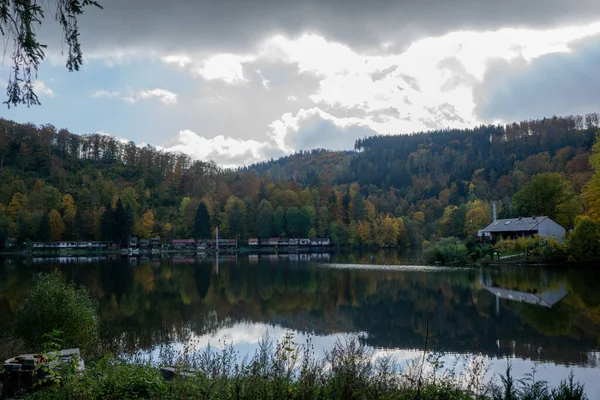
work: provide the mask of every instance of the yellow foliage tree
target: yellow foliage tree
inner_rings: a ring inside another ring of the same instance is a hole
[[[77,206],[76,208],[75,202],[71,194],[66,194],[62,197],[63,217],[63,218],[68,219],[74,219],[76,215],[77,211]]]
[[[56,209],[52,209],[49,214],[50,238],[50,240],[55,241],[60,241],[65,231],[65,225],[62,218],[60,214]]]
[[[397,242],[398,234],[398,225],[394,224],[394,223],[390,217],[384,217],[380,222],[376,232],[375,239],[379,247],[391,247],[396,246]]]
[[[489,203],[480,200],[476,200],[468,204],[468,210],[465,216],[464,230],[466,235],[473,236],[477,234],[479,230],[485,228],[492,220],[492,216],[491,207]]]
[[[585,186],[583,192],[583,197],[585,201],[588,216],[595,222],[600,222],[600,134],[596,137],[596,141],[592,149],[592,154],[589,159],[590,164],[595,171],[590,181]]]
[[[358,234],[360,241],[361,244],[367,246],[371,246],[373,243],[370,225],[366,222],[364,221],[359,224],[358,229]]]
[[[6,210],[6,214],[10,221],[16,222],[18,216],[21,209],[26,208],[28,201],[26,196],[20,193],[15,193],[13,196],[11,201],[8,206]]]
[[[134,230],[134,234],[140,238],[145,239],[151,238],[153,234],[154,224],[154,212],[151,210],[147,210],[143,215],[141,220],[135,224]]]

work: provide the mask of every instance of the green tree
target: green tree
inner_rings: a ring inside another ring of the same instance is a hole
[[[348,234],[346,226],[340,221],[335,221],[331,222],[329,229],[329,233],[332,243],[338,247],[347,243],[348,238]]]
[[[571,261],[587,261],[600,259],[600,230],[597,223],[596,223],[589,218],[581,218],[569,236],[566,243],[568,256]]]
[[[325,205],[319,208],[317,216],[316,230],[319,237],[327,237],[330,224],[329,221],[329,210]]]
[[[315,208],[311,205],[307,205],[300,208],[299,222],[299,226],[300,230],[299,235],[302,237],[307,237],[311,231],[315,228],[317,218],[317,214]]]
[[[7,88],[7,98],[5,102],[8,106],[22,104],[29,106],[40,104],[38,97],[34,91],[34,82],[37,78],[38,67],[45,58],[46,45],[38,40],[37,27],[41,25],[46,15],[46,9],[52,9],[54,17],[61,28],[63,41],[67,48],[67,59],[66,66],[69,71],[78,71],[83,62],[83,56],[79,40],[78,17],[82,15],[86,7],[91,6],[102,8],[95,0],[76,0],[72,1],[52,0],[44,0],[36,2],[29,1],[5,0],[0,5],[0,31],[6,42],[11,43],[12,53],[10,57],[12,61]]]
[[[301,226],[300,213],[297,207],[292,206],[287,208],[285,216],[286,224],[286,231],[290,237],[295,237],[300,236],[302,231]]]
[[[225,206],[225,218],[226,228],[225,230],[226,234],[232,238],[241,238],[245,236],[245,230],[244,223],[246,210],[243,202],[235,196],[230,196]]]
[[[573,226],[575,217],[579,211],[579,205],[575,195],[570,185],[557,173],[542,173],[532,177],[513,198],[513,204],[519,215],[524,217],[537,216],[548,216],[565,227],[569,227]]]
[[[256,218],[256,222],[258,237],[263,238],[267,238],[272,236],[274,229],[274,212],[271,203],[267,200],[262,200],[259,206],[259,212]]]
[[[71,347],[78,347],[84,350],[90,350],[95,344],[98,337],[98,327],[97,304],[89,295],[86,289],[76,287],[72,284],[68,283],[60,272],[55,271],[49,274],[40,274],[35,277],[27,296],[20,307],[15,311],[14,332],[16,336],[26,341],[34,350],[40,351],[43,340],[43,335],[54,330],[59,330],[63,332],[63,344],[66,348]]]
[[[365,206],[363,197],[360,192],[356,191],[353,195],[351,205],[350,207],[352,211],[352,219],[358,222],[360,222],[363,220],[365,212]]]
[[[207,239],[212,236],[212,229],[209,212],[207,207],[204,201],[201,201],[198,206],[194,220],[194,238]]]
[[[273,218],[274,234],[277,236],[282,237],[280,236],[285,236],[286,233],[285,228],[286,223],[285,220],[285,211],[283,207],[282,206],[278,206],[275,211],[274,214]]]

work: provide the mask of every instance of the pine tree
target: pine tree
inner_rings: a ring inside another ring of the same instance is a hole
[[[194,222],[194,231],[193,233],[195,238],[203,239],[207,239],[211,237],[212,229],[209,212],[203,200],[198,206],[195,217]]]

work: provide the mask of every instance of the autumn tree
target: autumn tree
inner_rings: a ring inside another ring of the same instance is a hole
[[[373,245],[373,240],[371,232],[370,224],[364,221],[362,221],[358,226],[358,234],[360,241],[361,244],[368,247]]]
[[[134,231],[134,235],[140,238],[145,239],[151,238],[153,236],[154,224],[154,213],[151,209],[144,212],[144,213],[140,221],[138,221],[135,225]]]
[[[13,196],[11,201],[8,206],[6,210],[6,214],[10,221],[16,222],[20,211],[27,208],[28,202],[26,196],[20,193],[15,193]]]
[[[399,227],[394,223],[390,217],[384,217],[380,222],[377,228],[375,235],[375,241],[379,247],[395,247],[397,244],[399,229]]]
[[[60,241],[62,238],[65,231],[65,225],[62,218],[60,214],[56,209],[52,209],[49,214],[50,239],[50,240],[55,241]]]
[[[77,208],[74,200],[71,194],[65,194],[62,198],[61,203],[61,207],[63,211],[62,217],[65,225],[65,237],[70,239],[74,237],[75,231],[75,227],[77,212]]]
[[[589,163],[592,167],[594,171],[591,179],[585,186],[583,192],[583,197],[585,201],[587,213],[592,220],[596,222],[600,222],[600,134],[598,134],[592,149],[592,153],[589,158]]]
[[[492,222],[492,210],[489,203],[479,200],[475,200],[475,201],[467,204],[467,211],[464,218],[464,232],[466,236],[476,236],[479,230],[484,228]]]
[[[521,217],[542,216],[548,216],[560,224],[566,227],[573,226],[575,216],[579,211],[579,205],[576,197],[570,185],[557,173],[544,173],[533,176],[513,197],[513,205]]]
[[[212,236],[212,228],[210,220],[210,216],[206,205],[203,200],[198,206],[194,220],[194,238],[207,239]]]

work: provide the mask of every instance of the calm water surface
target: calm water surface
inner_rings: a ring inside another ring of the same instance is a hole
[[[537,377],[555,383],[573,370],[577,378],[585,384],[591,399],[600,398],[600,269],[509,267],[497,269],[445,268],[401,265],[403,260],[393,253],[361,254],[348,253],[308,255],[238,255],[202,258],[183,255],[166,258],[129,258],[113,257],[45,259],[39,258],[0,258],[0,330],[10,328],[14,310],[27,293],[33,274],[58,268],[77,283],[86,286],[99,302],[105,335],[121,338],[126,348],[151,354],[160,345],[193,343],[194,348],[232,344],[241,355],[255,352],[260,339],[266,334],[276,340],[291,331],[300,343],[310,335],[317,355],[322,355],[338,339],[348,335],[359,337],[379,353],[392,353],[403,361],[415,358],[424,345],[428,313],[430,317],[430,348],[445,352],[448,364],[461,355],[484,353],[492,373],[504,371],[509,357],[517,375],[537,369]]]

